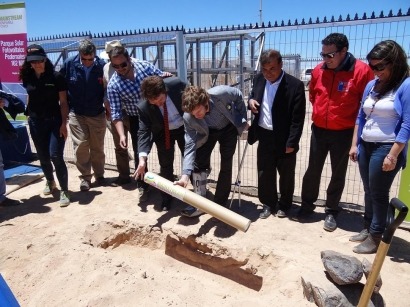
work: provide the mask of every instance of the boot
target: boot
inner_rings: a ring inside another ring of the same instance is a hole
[[[207,173],[205,172],[193,172],[192,175],[192,183],[194,188],[194,192],[199,195],[205,197],[206,197],[206,193]],[[180,212],[185,216],[190,217],[196,217],[200,215],[204,214],[204,212],[194,207],[189,205],[184,209]]]
[[[376,252],[380,243],[381,239],[381,235],[377,235],[369,234],[366,240],[364,241],[360,244],[353,248],[353,252],[360,254],[371,254]]]
[[[349,240],[349,241],[354,242],[362,242],[366,240],[369,234],[369,230],[366,228],[359,233],[350,237]]]
[[[207,181],[207,173],[205,172],[193,172],[192,175],[193,182],[194,192],[204,197],[206,197],[206,193],[207,189],[206,187]]]

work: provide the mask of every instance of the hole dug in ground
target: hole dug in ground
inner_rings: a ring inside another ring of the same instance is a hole
[[[232,250],[215,243],[210,239],[204,236],[198,237],[194,235],[186,235],[177,233],[171,230],[162,229],[162,231],[156,230],[149,226],[138,225],[129,221],[113,222],[108,222],[105,221],[89,225],[85,232],[85,239],[87,244],[105,249],[115,248],[123,244],[155,250],[163,249],[167,255],[177,260],[190,265],[227,278],[251,289],[258,291],[262,288],[263,278],[260,273],[272,268],[273,260],[278,260],[271,254],[258,251],[248,251],[245,256],[244,250]]]

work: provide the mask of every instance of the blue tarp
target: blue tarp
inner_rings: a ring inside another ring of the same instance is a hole
[[[22,164],[24,165],[18,165],[4,170],[5,180],[12,178],[13,176],[26,174],[30,173],[31,174],[37,174],[42,173],[42,169],[40,167],[27,164]]]
[[[0,273],[0,306],[3,307],[18,307],[20,306],[14,295],[4,279]]]

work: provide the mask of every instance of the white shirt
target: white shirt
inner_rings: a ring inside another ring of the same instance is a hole
[[[282,70],[281,75],[278,80],[273,83],[267,80],[264,91],[263,100],[260,109],[259,126],[263,128],[268,130],[272,130],[273,128],[272,115],[272,111],[273,103],[277,90],[282,79],[284,74]]]
[[[363,104],[363,109],[367,117],[367,119],[363,129],[361,138],[367,142],[394,142],[396,137],[395,130],[400,117],[394,108],[395,92],[390,91],[378,100],[375,97],[371,92]]]
[[[165,102],[167,106],[168,118],[169,130],[174,130],[180,128],[183,124],[183,118],[182,118],[174,104],[168,95],[167,94],[166,102]],[[163,116],[164,110],[163,106],[159,108]]]

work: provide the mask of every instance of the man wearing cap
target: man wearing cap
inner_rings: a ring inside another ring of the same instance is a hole
[[[81,174],[80,177],[81,181],[80,188],[81,191],[88,191],[91,186],[91,181],[94,171],[94,176],[98,185],[105,185],[104,172],[105,161],[104,146],[104,140],[106,128],[105,112],[108,111],[108,105],[104,105],[103,68],[106,62],[96,56],[96,47],[90,40],[86,39],[79,42],[78,54],[67,59],[64,63],[60,72],[65,76],[68,86],[68,100],[70,109],[69,118],[69,126],[74,147],[76,165]]]
[[[130,132],[134,154],[135,169],[137,168],[138,158],[138,138],[139,122],[137,110],[137,104],[141,98],[141,86],[142,80],[148,76],[157,75],[163,77],[171,75],[163,72],[147,61],[132,61],[126,49],[122,46],[115,46],[109,53],[111,64],[115,71],[108,84],[107,89],[107,95],[111,110],[111,118],[120,137],[120,146],[126,149],[128,145],[128,139],[124,129],[123,116],[123,108],[129,117],[130,127]],[[139,202],[148,200],[148,186],[140,177],[137,181],[139,188]]]

